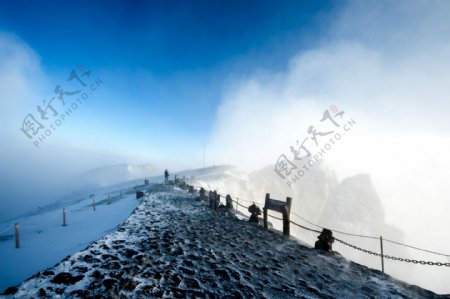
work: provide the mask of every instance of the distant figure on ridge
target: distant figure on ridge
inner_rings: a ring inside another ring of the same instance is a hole
[[[167,169],[166,169],[164,173],[165,179],[166,184],[169,180],[169,173]]]

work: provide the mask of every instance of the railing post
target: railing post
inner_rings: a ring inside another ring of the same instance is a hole
[[[202,186],[200,189],[200,194],[199,199],[200,201],[204,201],[206,197],[206,191]]]
[[[226,196],[226,207],[230,209],[233,209],[232,199],[230,195],[228,193]]]
[[[211,195],[210,198],[210,208],[214,210],[218,209],[217,208],[217,197],[218,195],[216,190],[214,190]]]
[[[268,229],[268,224],[267,220],[268,216],[267,208],[269,204],[270,200],[270,194],[268,193],[266,193],[264,209],[263,207],[263,220],[264,228],[267,229]]]
[[[16,249],[20,248],[19,232],[19,224],[17,223],[15,223],[15,243]]]
[[[66,221],[66,208],[63,208],[63,226],[67,226]]]
[[[381,259],[382,271],[384,274],[384,258],[383,245],[383,241],[382,236],[380,236],[380,240],[381,254]]]
[[[217,210],[220,204],[220,194],[218,194],[215,190],[215,198],[214,205],[214,209]]]
[[[289,212],[290,212],[292,204],[292,199],[291,197],[287,197],[286,200],[286,204]]]
[[[290,211],[292,202],[292,198],[291,197],[287,197],[286,200],[286,204],[285,209],[283,212],[283,233],[285,236],[289,236],[290,234]]]

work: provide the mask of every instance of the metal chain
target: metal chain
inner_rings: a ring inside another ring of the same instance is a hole
[[[268,216],[275,219],[283,221],[282,220],[284,219],[274,216],[273,216],[269,214],[267,214]]]
[[[388,259],[410,263],[425,265],[430,265],[443,266],[450,267],[450,263],[433,262],[429,261],[416,260],[403,258],[387,255],[383,255],[379,253],[364,249],[346,242],[342,240],[335,238],[335,240],[343,244],[352,248],[375,256],[382,257]],[[399,245],[439,255],[446,256],[450,260],[450,256],[443,254],[427,250],[422,249],[408,245],[393,241],[385,239],[385,241]],[[378,237],[363,235],[353,234],[339,231],[332,229],[333,232],[351,236],[366,238],[374,239],[378,239]],[[317,233],[321,233],[320,231],[301,225],[292,221],[289,222],[295,225],[306,230]],[[317,227],[324,229],[324,227],[320,226],[309,221],[297,214],[291,211],[293,215],[310,224]],[[246,209],[250,208],[243,205],[232,199],[236,204]],[[284,220],[280,218],[269,214],[267,215],[270,217],[279,220]],[[250,202],[243,199],[239,199],[245,202]],[[219,194],[219,196],[225,198],[224,196]]]
[[[335,240],[345,245],[357,250],[376,256],[397,261],[405,262],[410,263],[425,265],[439,266],[443,266],[450,267],[450,263],[433,262],[429,261],[417,260],[398,257],[387,255],[382,255],[379,253],[367,250],[354,245],[348,243],[342,240],[335,238]]]
[[[241,204],[236,201],[233,200],[233,202],[234,202],[238,205],[246,209],[250,208],[248,207],[247,207]]]
[[[374,239],[378,239],[378,237],[368,236],[369,235],[354,234],[340,231],[333,229],[329,229],[331,230],[335,233],[340,233],[340,234],[352,236],[366,238]],[[311,225],[315,226],[322,229],[325,229],[325,227],[315,224],[299,215],[291,211],[291,215],[292,214],[297,217]]]
[[[402,246],[406,247],[420,251],[421,251],[437,255],[446,256],[444,257],[450,258],[450,255],[445,254],[436,252],[434,251],[423,249],[409,245],[401,243],[387,239],[383,238],[383,241],[391,243]]]
[[[359,247],[346,242],[337,238],[335,238],[335,240],[345,245],[357,250],[373,255],[381,257],[381,254],[376,252],[370,251]]]
[[[251,203],[255,203],[238,197],[236,196],[231,195],[229,194],[232,198],[236,198],[244,202]],[[217,193],[220,197],[225,198],[227,197],[219,193]]]
[[[289,222],[297,226],[306,230],[318,233],[322,233],[320,231],[313,229],[307,227],[296,223],[292,221]]]

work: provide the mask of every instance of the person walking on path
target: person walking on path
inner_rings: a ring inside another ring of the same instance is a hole
[[[167,169],[166,169],[164,173],[165,179],[165,183],[168,183],[169,179],[169,173]]]

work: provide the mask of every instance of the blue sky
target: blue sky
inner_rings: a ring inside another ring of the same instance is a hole
[[[47,77],[49,94],[54,86],[65,80],[69,71],[76,65],[83,65],[104,81],[104,89],[90,102],[87,110],[77,114],[79,129],[73,128],[74,132],[57,132],[63,143],[66,136],[78,136],[78,142],[90,135],[96,140],[108,140],[108,145],[122,148],[124,137],[141,145],[141,151],[175,153],[171,148],[183,146],[188,151],[201,151],[203,140],[208,138],[209,130],[213,124],[224,86],[233,81],[250,75],[256,71],[276,71],[284,69],[292,55],[302,49],[311,48],[322,37],[327,18],[336,8],[328,1],[89,1],[0,1],[0,31],[14,34],[35,51],[39,57],[42,69]],[[101,117],[94,116],[101,111]],[[95,143],[91,147],[102,146]]]
[[[241,56],[250,64],[246,67],[276,67],[303,45],[292,46],[291,42],[300,42],[299,30],[304,29],[305,33],[320,35],[319,26],[317,20],[318,14],[326,14],[333,6],[327,1],[223,1],[29,1],[1,1],[1,29],[15,33],[29,44],[41,55],[43,64],[51,70],[83,61],[94,68],[109,66],[133,70],[145,69],[160,77],[167,77],[182,71],[202,71],[216,68]],[[256,56],[254,61],[248,61],[249,56]]]
[[[15,1],[1,0],[0,5],[0,59],[3,64],[3,109],[1,117],[3,146],[1,175],[6,196],[17,191],[23,181],[53,189],[64,181],[92,168],[115,163],[152,163],[162,168],[177,169],[203,167],[203,144],[207,146],[207,165],[228,162],[212,158],[212,150],[208,148],[226,92],[256,74],[268,74],[286,71],[292,57],[300,51],[313,48],[326,39],[330,21],[344,4],[331,1],[82,1]],[[101,79],[104,84],[81,107],[38,148],[18,129],[29,112],[38,117],[37,106],[53,96],[56,85],[65,85],[71,70],[81,65],[92,71],[93,77]],[[23,197],[29,193],[22,190]]]

